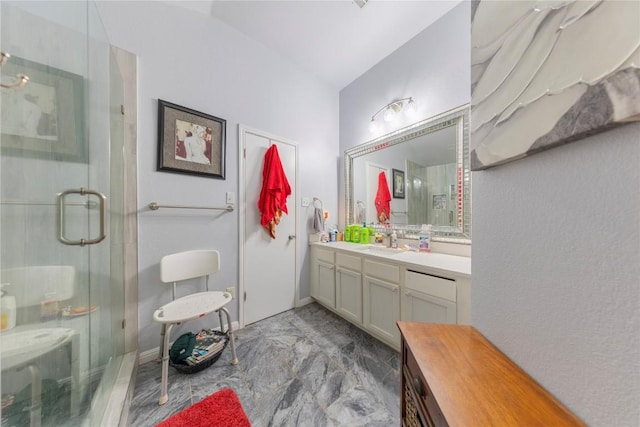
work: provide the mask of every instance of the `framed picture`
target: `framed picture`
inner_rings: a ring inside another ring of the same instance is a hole
[[[433,195],[432,208],[433,209],[437,209],[441,210],[442,209],[446,209],[447,205],[447,198],[446,194],[441,194],[439,195]]]
[[[392,169],[393,185],[392,184],[393,190],[393,198],[404,199],[405,197],[405,186],[404,171],[399,170],[395,169]]]
[[[162,100],[158,100],[158,161],[157,170],[204,176],[217,179],[225,179],[225,160],[226,120],[219,118]]]
[[[24,87],[12,89],[3,89],[0,98],[1,124],[0,146],[3,155],[38,158],[78,162],[87,162],[87,139],[85,121],[85,80],[82,76],[17,57],[12,56],[2,68],[2,82],[10,85],[17,74],[24,74],[30,78]]]

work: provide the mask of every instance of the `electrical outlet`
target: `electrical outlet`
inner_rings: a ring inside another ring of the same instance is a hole
[[[235,287],[227,287],[225,291],[231,294],[232,298],[235,298]]]

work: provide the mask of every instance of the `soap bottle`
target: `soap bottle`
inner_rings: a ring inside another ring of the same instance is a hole
[[[56,296],[56,292],[45,293],[45,299],[41,303],[41,321],[43,322],[52,320],[56,319],[60,311],[60,302]]]
[[[332,242],[336,242],[337,238],[337,226],[333,226],[335,227],[332,227],[329,233],[329,241]]]
[[[431,252],[431,225],[423,224],[420,231],[419,236],[419,252]]]
[[[16,304],[15,297],[6,295],[6,292],[0,288],[0,330],[4,331],[5,330],[11,329],[16,326]],[[0,285],[0,287],[8,286],[10,284],[6,283]]]
[[[373,223],[371,223],[368,228],[369,230],[369,239],[370,239],[369,243],[373,244],[376,243],[376,231],[374,227],[373,228]]]
[[[391,235],[391,248],[392,248],[396,249],[398,246],[397,238],[397,234],[395,230],[394,230]]]
[[[363,226],[360,231],[360,243],[363,244],[369,244],[370,235],[370,231],[368,227],[367,228],[365,223]]]
[[[351,225],[346,225],[344,231],[344,241],[349,242],[351,241]]]
[[[361,226],[359,225],[353,225],[351,229],[351,241],[355,243],[359,243],[360,241],[361,230]]]

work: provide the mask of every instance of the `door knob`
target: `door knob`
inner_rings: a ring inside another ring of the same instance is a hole
[[[293,240],[297,237],[294,235],[289,235],[288,238],[289,240]]]

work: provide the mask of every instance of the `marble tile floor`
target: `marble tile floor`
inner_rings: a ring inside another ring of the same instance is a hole
[[[161,365],[155,361],[140,366],[130,412],[129,422],[135,427],[152,426],[222,388],[231,388],[236,392],[253,427],[270,426],[400,426],[400,358],[399,353],[317,304],[313,303],[303,307],[291,310],[250,325],[236,332],[236,343],[239,365],[231,366],[231,350],[228,346],[219,360],[212,366],[196,374],[184,375],[169,367],[169,402],[162,406],[158,405]]]

